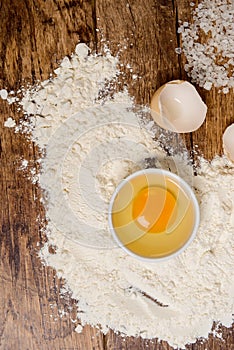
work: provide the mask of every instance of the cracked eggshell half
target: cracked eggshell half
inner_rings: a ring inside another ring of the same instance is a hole
[[[175,80],[167,83],[160,87],[155,93],[152,98],[150,107],[151,109],[151,114],[156,123],[162,128],[179,133],[191,132],[197,130],[203,123],[205,119],[207,111],[207,107],[193,85],[186,81],[179,80]]]
[[[234,123],[227,127],[223,135],[223,144],[224,152],[230,160],[234,162]]]

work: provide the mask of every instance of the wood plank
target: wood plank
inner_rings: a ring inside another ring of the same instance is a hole
[[[186,61],[184,55],[178,56],[175,52],[175,48],[181,45],[180,39],[176,32],[180,21],[191,21],[191,15],[190,0],[167,1],[163,0],[156,1],[150,0],[121,0],[117,1],[107,0],[96,0],[98,25],[101,29],[98,33],[99,44],[98,49],[103,50],[101,39],[106,39],[112,52],[120,55],[121,62],[124,64],[122,69],[127,80],[130,94],[135,97],[136,104],[148,104],[155,90],[169,80],[178,79],[190,80],[183,68]],[[234,97],[232,92],[227,95],[220,94],[214,89],[209,92],[196,86],[203,99],[209,107],[206,121],[202,127],[195,133],[184,135],[184,139],[189,150],[193,156],[202,155],[208,159],[212,159],[217,154],[222,154],[222,134],[224,130],[234,119]],[[141,339],[129,338],[123,339],[112,332],[107,336],[107,349],[173,349],[164,342],[159,344],[156,340],[149,342]],[[225,342],[213,338],[212,336],[202,344],[190,345],[187,349],[229,349],[233,347],[234,330],[223,329],[225,336]],[[137,80],[133,79],[132,74],[137,74],[143,78]],[[127,67],[128,63],[133,68],[131,73]]]
[[[183,70],[184,57],[178,57],[173,50],[178,46],[178,38],[176,34],[177,20],[190,18],[189,1],[185,0],[170,1],[136,0],[30,0],[1,0],[0,5],[0,88],[18,89],[23,82],[34,83],[37,79],[42,80],[47,78],[63,56],[72,52],[78,41],[86,42],[94,49],[103,50],[103,38],[110,42],[108,44],[114,54],[120,51],[120,58],[124,65],[123,69],[130,93],[135,96],[137,103],[148,103],[155,90],[166,81],[186,76]],[[1,124],[0,135],[0,159],[1,163],[0,178],[1,201],[0,264],[1,293],[0,304],[0,350],[14,349],[79,349],[83,350],[122,349],[171,349],[167,344],[133,338],[124,339],[110,331],[106,337],[87,326],[82,334],[73,333],[75,326],[70,319],[75,317],[75,304],[68,295],[66,299],[59,297],[59,290],[62,282],[57,279],[53,270],[42,266],[37,256],[38,247],[37,242],[43,243],[44,238],[40,231],[40,223],[44,218],[44,212],[39,200],[40,193],[23,174],[15,170],[21,159],[28,159],[32,167],[36,166],[37,151],[32,144],[19,134],[15,135],[12,130],[3,128],[3,122],[10,116],[17,120],[22,116],[13,106],[9,106],[4,101],[0,101]],[[221,150],[221,137],[223,129],[233,120],[233,95],[222,96],[213,91],[206,93],[200,88],[201,95],[211,108],[205,125],[190,137],[186,137],[188,146],[192,149],[197,143],[203,154],[209,158]],[[188,348],[193,350],[216,349],[233,349],[233,331],[224,329],[225,341],[211,338],[207,342]],[[61,319],[57,312],[62,308],[68,314]],[[133,79],[133,74],[140,74],[141,79]],[[96,24],[102,29],[98,32],[94,31]],[[132,68],[132,72],[126,67],[128,63]]]
[[[169,80],[178,79],[180,76],[180,69],[178,59],[175,52],[172,48],[177,47],[177,43],[175,10],[171,1],[163,1],[141,0],[133,1],[121,0],[117,1],[107,0],[96,0],[98,25],[101,29],[98,33],[98,49],[101,50],[102,46],[101,38],[103,37],[111,49],[114,54],[119,54],[121,61],[124,65],[122,69],[127,80],[130,94],[135,97],[136,103],[143,104],[149,103],[152,95],[158,87]],[[137,74],[142,78],[136,79],[132,78],[132,74]],[[132,66],[132,72],[129,71],[128,65]]]
[[[17,120],[23,116],[14,107],[1,100],[0,105],[1,121],[0,137],[1,143],[1,160],[0,181],[1,200],[0,265],[1,296],[0,301],[0,349],[5,350],[18,349],[22,350],[71,349],[103,349],[103,336],[97,330],[87,326],[81,335],[74,332],[76,324],[71,322],[71,318],[75,319],[75,303],[69,296],[61,299],[59,292],[62,282],[57,279],[53,270],[42,266],[37,254],[38,249],[37,242],[43,242],[44,238],[40,231],[41,227],[40,222],[44,221],[44,212],[39,200],[34,199],[40,197],[40,191],[26,178],[29,176],[16,171],[22,159],[27,159],[32,167],[36,166],[37,151],[32,144],[23,136],[3,127],[4,120],[9,116]],[[94,48],[94,37],[93,4],[89,1],[74,1],[50,0],[46,2],[42,0],[28,1],[6,0],[0,2],[0,88],[17,90],[22,84],[27,82],[34,83],[37,79],[42,80],[48,78],[64,55],[71,53],[78,41],[84,41]],[[67,314],[60,319],[59,310],[63,310]]]

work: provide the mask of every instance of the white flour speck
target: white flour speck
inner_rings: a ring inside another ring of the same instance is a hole
[[[13,128],[17,125],[16,124],[15,120],[10,117],[4,122],[4,126],[9,128]]]
[[[77,333],[81,333],[83,329],[82,325],[78,325],[75,329],[75,330]]]
[[[25,170],[27,168],[28,164],[28,160],[24,159],[24,161],[23,159],[20,167],[21,170]]]
[[[1,89],[0,92],[0,97],[4,100],[6,100],[8,96],[8,93],[6,89]]]

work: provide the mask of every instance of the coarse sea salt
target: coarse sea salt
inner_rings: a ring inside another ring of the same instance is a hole
[[[187,61],[185,65],[185,70],[195,83],[209,91],[213,87],[220,88],[223,93],[228,93],[230,89],[234,87],[234,6],[229,0],[204,0],[193,10],[191,23],[185,22],[178,28],[178,32],[181,36],[183,53],[185,54]]]

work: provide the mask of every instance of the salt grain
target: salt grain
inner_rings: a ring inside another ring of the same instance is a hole
[[[209,81],[205,82],[204,87],[204,89],[209,90],[212,88],[212,82],[207,82]]]

